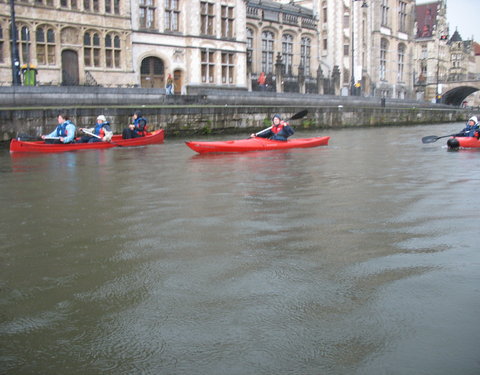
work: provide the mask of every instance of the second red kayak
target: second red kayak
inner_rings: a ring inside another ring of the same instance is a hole
[[[330,137],[325,137],[305,138],[297,139],[293,139],[285,141],[276,141],[258,137],[241,140],[219,141],[199,141],[185,142],[188,147],[199,153],[230,153],[254,151],[258,151],[281,150],[297,148],[307,148],[328,145]]]

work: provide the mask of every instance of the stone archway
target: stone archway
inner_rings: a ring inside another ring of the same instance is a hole
[[[143,59],[141,63],[141,87],[146,88],[165,88],[165,72],[163,60],[152,56],[150,56]]]

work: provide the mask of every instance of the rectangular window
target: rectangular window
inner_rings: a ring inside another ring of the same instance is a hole
[[[428,58],[428,49],[427,45],[422,45],[421,48],[421,58],[424,59]]]
[[[344,52],[344,56],[349,56],[350,52],[349,54],[350,49],[350,45],[346,44],[343,47]]]
[[[388,11],[389,9],[388,4],[388,0],[381,0],[381,25],[384,26],[388,26]]]
[[[4,45],[3,30],[0,24],[0,63],[3,63],[4,61]]]
[[[380,56],[380,70],[379,75],[380,80],[384,80],[386,79],[386,75],[387,55],[387,45],[386,43],[383,39],[381,43]]]
[[[304,72],[306,76],[310,76],[310,64],[311,56],[310,58],[311,50],[311,39],[304,36],[301,40],[301,53],[300,62],[301,64],[304,68]]]
[[[234,34],[234,7],[230,6],[222,5],[221,10],[221,29],[222,37],[227,38],[233,38]]]
[[[404,63],[405,49],[402,47],[400,47],[398,53],[398,61],[397,80],[399,82],[403,82],[404,78]]]
[[[214,35],[214,26],[215,18],[214,9],[214,5],[215,4],[203,1],[201,3],[201,34],[208,35]]]
[[[273,73],[273,69],[274,47],[274,37],[273,33],[269,31],[262,32],[262,71],[266,73]]]
[[[105,0],[105,13],[112,13],[112,0]]]
[[[327,50],[328,48],[328,42],[327,38],[324,38],[323,41],[323,50]]]
[[[405,1],[400,0],[399,3],[399,31],[404,32],[406,32],[407,28],[406,29],[407,10],[407,5]]]
[[[225,84],[233,84],[234,82],[234,54],[232,53],[223,53],[221,54],[222,64],[222,83]]]
[[[140,0],[139,6],[140,22],[140,28],[145,29],[154,29],[155,25],[155,0]]]
[[[214,60],[215,56],[215,52],[213,52],[208,49],[203,49],[205,50],[201,50],[201,72],[202,82],[205,83],[214,83],[214,74],[215,62]]]
[[[168,31],[179,31],[179,20],[180,14],[178,0],[165,0],[165,30]]]
[[[288,76],[288,75],[292,75],[293,55],[293,38],[294,37],[289,34],[284,34],[282,37],[282,57],[284,68],[284,69],[283,73]]]
[[[53,29],[45,29],[42,27],[38,27],[36,33],[36,41],[37,61],[39,65],[55,65],[56,61],[55,56],[55,35]]]

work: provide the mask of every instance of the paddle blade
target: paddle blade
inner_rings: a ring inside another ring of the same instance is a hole
[[[294,120],[302,118],[306,116],[308,112],[308,110],[305,110],[301,111],[293,115],[290,119],[290,120]]]
[[[440,138],[434,135],[431,136],[427,136],[422,138],[422,143],[426,144],[427,143],[433,143],[435,142]]]

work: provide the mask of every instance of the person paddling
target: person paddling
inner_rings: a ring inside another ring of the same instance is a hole
[[[133,138],[142,137],[147,134],[147,121],[142,115],[140,111],[136,111],[133,115],[133,123],[130,124],[129,127],[124,129],[122,135],[122,139],[129,139]]]
[[[270,128],[266,129],[255,134],[251,134],[251,137],[258,137],[272,139],[270,140],[287,141],[288,137],[294,134],[294,129],[290,126],[288,122],[282,120],[281,116],[279,114],[275,114],[272,119],[272,124]]]
[[[79,130],[87,134],[83,136],[77,141],[80,143],[89,143],[105,141],[110,141],[114,133],[111,130],[110,123],[106,119],[105,115],[99,115],[97,118],[95,127],[91,128],[80,128]]]
[[[61,143],[65,144],[74,142],[76,128],[74,124],[69,120],[69,116],[65,113],[59,113],[57,116],[58,125],[53,132],[47,135],[42,135],[41,138],[47,143]]]
[[[458,137],[475,137],[479,138],[479,134],[480,130],[477,116],[472,116],[467,122],[466,127],[459,133],[454,136]]]

